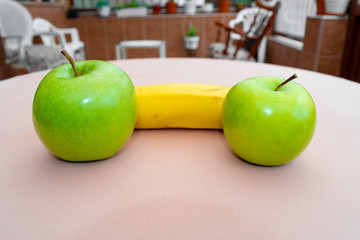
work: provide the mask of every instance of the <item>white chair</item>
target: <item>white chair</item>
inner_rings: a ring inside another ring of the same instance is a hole
[[[262,2],[258,0],[255,7],[246,8],[238,12],[234,20],[233,18],[227,25],[221,22],[214,23],[219,27],[219,31],[224,30],[228,33],[226,42],[220,42],[212,43],[209,47],[209,56],[215,58],[224,58],[255,61],[257,54],[257,60],[263,63],[265,52],[266,34],[274,19],[276,13],[279,7],[278,1],[272,1],[272,4],[268,3],[266,5]],[[221,36],[218,33],[218,38]]]
[[[48,44],[46,39],[44,44],[33,44],[33,37],[37,34],[41,37],[50,38],[58,35],[60,41],[65,42],[61,39],[62,31],[54,27],[48,28],[35,33],[33,30],[33,20],[31,15],[27,9],[19,2],[12,0],[0,0],[0,35],[5,52],[6,57],[5,61],[7,64],[11,64],[15,67],[25,68],[30,72],[49,69],[60,65],[68,61],[59,52],[64,48],[76,57],[77,49],[83,49],[83,43],[79,46],[68,45],[64,44],[64,46],[52,44]],[[76,36],[72,39],[79,39]]]
[[[165,58],[166,56],[166,42],[161,40],[129,40],[127,41],[123,41],[116,45],[115,47],[116,55],[116,59],[125,59],[127,58],[126,53],[126,49],[129,48],[158,48],[159,50],[159,57],[161,58]]]
[[[39,35],[42,41],[45,46],[59,46],[63,49],[67,51],[75,60],[85,60],[84,42],[80,41],[78,30],[75,28],[58,28],[56,27],[48,21],[42,18],[35,18],[33,21],[32,27],[35,35]],[[68,42],[65,35],[70,35],[70,41]],[[59,43],[58,45],[55,38],[58,38]]]
[[[6,58],[6,63],[15,63],[23,61],[25,57],[25,46],[32,45],[32,41],[33,37],[32,32],[32,16],[24,6],[20,3],[15,1],[9,0],[0,0],[0,36],[2,37]]]

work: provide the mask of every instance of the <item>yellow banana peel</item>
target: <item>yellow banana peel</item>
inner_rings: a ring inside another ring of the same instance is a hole
[[[181,128],[204,129],[222,129],[221,111],[224,99],[231,87],[209,84],[187,83],[174,83],[172,84],[165,84],[138,86],[135,87],[138,105],[138,114],[135,128],[140,129],[169,128]]]

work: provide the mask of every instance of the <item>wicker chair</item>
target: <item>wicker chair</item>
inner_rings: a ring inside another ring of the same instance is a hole
[[[259,47],[260,45],[264,46],[265,43],[264,38],[270,31],[274,21],[275,16],[281,4],[277,1],[274,2],[273,6],[266,5],[260,1],[256,1],[256,7],[247,8],[240,10],[235,19],[231,20],[228,24],[216,21],[215,24],[218,28],[217,43],[212,43],[209,47],[208,56],[214,58],[222,58],[246,60],[250,60],[255,61],[257,58]],[[223,31],[225,31],[227,37],[225,42],[220,42],[220,38]],[[264,50],[260,53],[263,54]]]

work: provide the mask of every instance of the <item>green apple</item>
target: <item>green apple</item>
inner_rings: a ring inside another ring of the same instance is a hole
[[[115,154],[127,142],[133,131],[136,122],[137,112],[137,104],[134,86],[128,75],[120,68],[108,62],[95,60],[81,61],[74,63],[71,58],[71,63],[62,65],[52,70],[43,78],[38,87],[33,100],[33,124],[40,139],[47,148],[55,155],[62,159],[70,161],[87,161],[105,159]]]
[[[316,121],[316,109],[312,98],[305,88],[294,82],[289,82],[297,76],[295,75],[286,81],[282,78],[274,77],[255,77],[240,82],[231,88],[224,101],[222,112],[223,129],[225,136],[234,152],[240,157],[246,161],[259,165],[272,166],[284,164],[292,160],[302,153],[311,141],[315,129]]]

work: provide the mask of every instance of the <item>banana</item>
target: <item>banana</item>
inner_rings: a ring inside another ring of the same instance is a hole
[[[167,128],[181,128],[204,129],[222,129],[221,111],[223,102],[226,95],[230,89],[230,87],[209,84],[187,83],[173,83],[171,84],[165,84],[138,86],[135,87],[138,105],[138,114],[135,128],[140,129]]]

